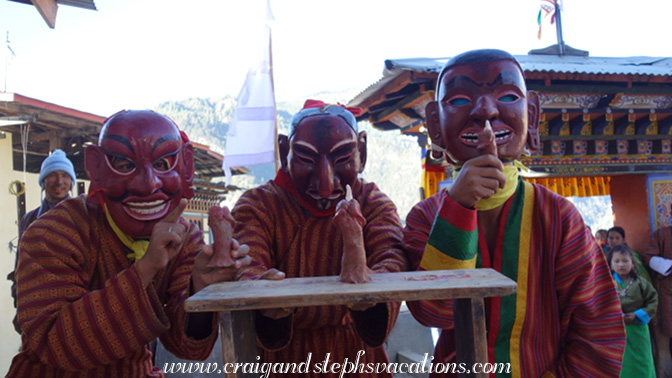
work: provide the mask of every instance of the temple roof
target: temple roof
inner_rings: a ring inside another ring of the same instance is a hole
[[[591,73],[637,75],[668,76],[672,75],[672,58],[658,57],[601,57],[579,56],[537,55],[516,55],[515,57],[521,65],[525,71],[579,73]],[[438,73],[449,58],[409,58],[407,59],[394,59],[386,60],[384,75],[391,74],[398,70],[412,70],[422,72],[434,72]]]
[[[628,77],[624,82],[657,82],[672,85],[672,58],[662,57],[601,57],[545,55],[527,54],[529,55],[515,55],[525,72],[527,78],[536,77],[535,73],[552,74],[550,73],[589,75],[603,75],[602,80],[611,81],[619,79],[623,80],[622,76]],[[442,67],[451,58],[408,58],[385,60],[382,78],[368,87],[349,102],[349,106],[364,106],[372,94],[384,89],[391,82],[405,74],[412,73],[418,82],[424,79],[435,79]],[[667,90],[668,94],[670,90],[668,86]]]
[[[539,93],[542,110],[540,126],[541,149],[530,157],[525,158],[525,163],[533,168],[531,174],[544,177],[561,176],[606,176],[617,174],[672,172],[672,57],[598,57],[531,53],[527,55],[514,55],[524,70],[527,87]],[[356,106],[364,109],[357,121],[368,120],[376,129],[400,131],[405,134],[417,136],[419,145],[425,147],[429,146],[425,125],[425,105],[433,99],[438,73],[449,58],[410,58],[385,60],[383,76],[348,102],[348,106]]]

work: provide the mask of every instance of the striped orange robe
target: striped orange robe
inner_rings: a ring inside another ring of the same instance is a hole
[[[468,246],[476,255],[476,267],[490,267],[516,281],[518,285],[517,293],[506,297],[485,299],[489,362],[511,363],[511,374],[497,374],[496,377],[618,377],[625,343],[625,332],[619,300],[604,256],[572,203],[541,186],[525,183],[520,179],[516,192],[504,205],[499,226],[496,248],[491,257],[483,234],[478,232],[477,210],[465,208],[455,202],[443,191],[417,204],[408,215],[404,232],[404,246],[408,251],[412,269],[418,269],[430,239],[430,232],[438,216],[450,231],[450,238],[439,235],[440,239],[453,240],[449,249]],[[454,362],[454,341],[452,303],[448,300],[413,302],[408,305],[415,318],[423,324],[443,329],[435,350],[435,362],[447,361]],[[527,206],[530,219],[515,224],[516,213]],[[529,235],[529,247],[524,251],[520,242],[525,234]]]
[[[19,226],[19,242],[24,232],[38,217],[41,213],[45,213],[58,204],[56,203],[49,203],[46,198],[42,200],[42,205],[25,214],[21,219]],[[18,251],[15,258],[14,270],[6,277],[12,282],[11,289],[11,293],[15,308],[17,307],[16,290],[17,290],[16,283],[15,272],[18,265]],[[16,315],[14,316],[13,323],[16,331],[20,334],[21,332],[18,323],[18,319]],[[70,199],[69,195],[64,199]]]
[[[286,278],[297,277],[334,276],[340,274],[343,243],[339,229],[333,223],[333,216],[312,217],[287,190],[271,181],[243,194],[232,211],[237,223],[234,238],[250,247],[254,262],[244,270],[241,279],[256,279],[269,268],[275,268],[286,273]],[[382,346],[398,315],[399,303],[383,303],[363,312],[351,311],[345,306],[321,306],[297,308],[293,315],[283,319],[273,320],[257,314],[257,329],[261,362],[305,363],[310,352],[312,369],[318,369],[329,352],[329,363],[355,362],[359,350],[366,352],[358,359],[361,364],[388,362]],[[352,194],[360,205],[367,222],[363,230],[368,266],[377,273],[407,271],[408,265],[401,247],[401,223],[394,203],[372,183],[362,181],[361,190]],[[379,376],[384,378],[390,374],[357,374],[344,374],[353,377]],[[321,377],[337,377],[340,373],[318,375]],[[291,377],[293,374],[278,374],[277,377]]]
[[[202,244],[201,232],[193,224],[189,231],[189,240],[176,258],[170,262],[167,268],[156,275],[153,284],[143,289],[138,272],[126,256],[130,251],[119,240],[109,226],[103,211],[81,197],[63,202],[35,221],[22,237],[17,278],[18,286],[18,318],[22,333],[22,351],[14,357],[7,376],[12,378],[89,377],[162,377],[163,373],[152,365],[152,353],[148,344],[158,336],[169,351],[182,358],[203,360],[207,358],[217,337],[217,320],[214,314],[210,335],[198,341],[184,334],[188,316],[182,307],[188,295],[193,261]]]

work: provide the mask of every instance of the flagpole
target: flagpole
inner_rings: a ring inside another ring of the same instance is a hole
[[[275,101],[273,102],[274,108],[275,120],[274,124],[275,136],[274,140],[275,172],[279,171],[279,162],[278,137],[278,127],[277,106]],[[275,97],[274,84],[274,76],[272,48],[272,37],[271,28],[268,21],[266,23],[266,28],[268,28],[269,38],[269,66],[271,86],[273,92],[273,96]],[[267,0],[267,9],[270,13],[270,0]]]
[[[5,59],[4,80],[4,87],[3,92],[7,92],[7,74],[9,62],[9,58],[8,55]],[[8,35],[9,33],[10,32],[6,31],[6,45],[5,54],[9,54],[10,47],[9,46],[9,39]]]
[[[559,51],[559,55],[565,55],[565,47],[562,32],[561,14],[561,10],[558,4],[559,0],[555,0],[554,3],[555,7],[556,27],[556,34],[558,43]]]

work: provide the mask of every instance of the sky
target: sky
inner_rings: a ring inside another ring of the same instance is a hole
[[[1,79],[7,91],[106,117],[121,109],[153,108],[162,102],[199,97],[218,98],[228,95],[237,96],[249,67],[265,48],[260,38],[265,11],[266,0],[95,0],[97,12],[59,5],[55,29],[50,29],[33,6],[6,0],[0,0],[0,30],[2,41],[9,32],[10,46],[15,55]],[[354,90],[356,94],[382,78],[384,60],[421,57],[439,58],[452,56],[474,48],[498,48],[520,55],[556,43],[555,26],[544,20],[541,39],[537,39],[540,0],[420,0],[406,1],[384,0],[269,0],[275,20],[272,24],[273,64],[276,101],[285,101],[314,97],[321,92]],[[669,23],[672,2],[668,0],[564,0],[562,18],[564,42],[572,47],[589,51],[591,56],[645,56],[672,57]]]

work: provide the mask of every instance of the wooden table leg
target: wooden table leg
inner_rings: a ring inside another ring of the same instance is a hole
[[[248,311],[219,312],[219,319],[221,331],[221,337],[223,356],[223,364],[232,363],[256,363],[260,362],[256,358],[258,355],[255,322],[255,310],[246,310]],[[237,372],[226,374],[226,378],[245,378],[258,377],[259,374],[243,373],[239,368]],[[230,367],[226,370],[231,371],[233,367]],[[225,369],[224,365],[221,369]]]
[[[455,322],[456,350],[456,362],[465,364],[466,369],[472,369],[474,363],[484,364],[488,362],[487,349],[487,338],[485,317],[484,304],[483,298],[453,299]],[[484,373],[477,374],[473,373],[465,374],[458,374],[459,377],[481,377],[485,378],[489,375]]]

